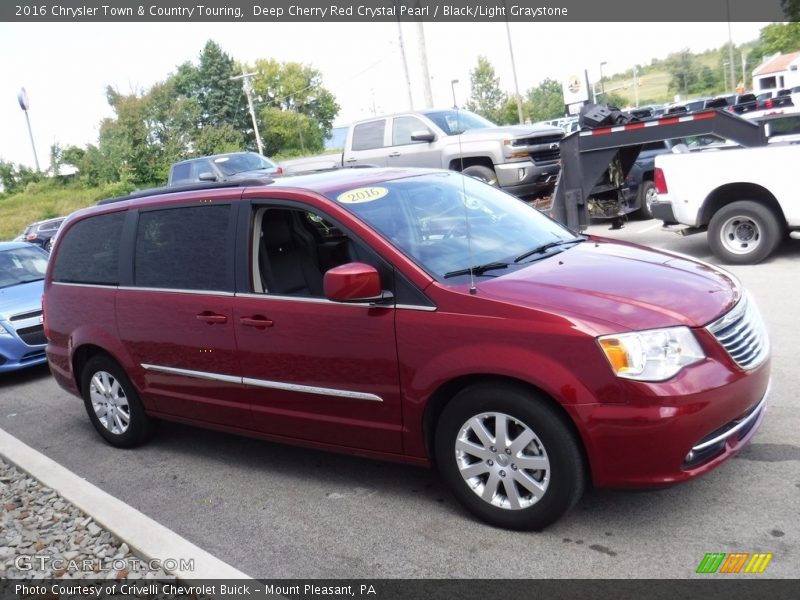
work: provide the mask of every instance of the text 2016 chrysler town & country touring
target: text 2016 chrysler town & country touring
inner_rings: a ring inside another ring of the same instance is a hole
[[[463,505],[486,521],[509,528],[538,529],[557,519],[578,500],[587,481],[599,486],[665,486],[701,475],[732,456],[750,440],[762,419],[769,382],[769,342],[756,306],[731,274],[671,253],[572,233],[504,192],[457,173],[416,169],[358,169],[291,178],[265,185],[231,184],[117,200],[73,214],[64,225],[48,268],[44,298],[49,363],[59,385],[82,397],[94,426],[111,445],[133,446],[146,440],[153,418],[173,420],[292,443],[436,467]]]

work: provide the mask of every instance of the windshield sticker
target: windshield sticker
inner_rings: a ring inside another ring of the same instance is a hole
[[[389,193],[389,189],[382,187],[363,187],[347,191],[338,195],[337,200],[342,203],[351,204],[362,203],[374,201],[384,197]]]

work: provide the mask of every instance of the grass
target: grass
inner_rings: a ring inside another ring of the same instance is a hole
[[[24,192],[4,196],[0,194],[0,240],[10,240],[19,235],[28,224],[45,219],[66,215],[78,209],[92,205],[101,199],[126,193],[120,189],[119,183],[94,188],[45,181],[38,183],[29,184]]]

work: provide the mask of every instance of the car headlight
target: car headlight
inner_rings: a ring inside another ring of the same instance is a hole
[[[615,374],[619,377],[642,381],[663,381],[675,375],[684,367],[702,360],[706,357],[688,326],[675,327],[601,336],[597,338],[600,346]]]
[[[0,324],[0,336],[5,335],[10,335],[10,332],[6,329],[4,328],[2,324]]]

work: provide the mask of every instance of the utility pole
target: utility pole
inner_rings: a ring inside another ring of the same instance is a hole
[[[423,25],[422,21],[416,21],[421,68],[422,68],[423,87],[425,104],[426,108],[433,108],[433,98],[429,73],[425,40]]]
[[[731,30],[730,5],[730,0],[726,0],[726,4],[728,25],[729,47],[729,61],[730,75],[731,87],[735,89],[735,68],[732,37]]]
[[[523,124],[524,120],[523,115],[522,103],[519,91],[519,89],[516,69],[510,30],[509,22],[507,19],[505,22],[507,33],[507,37],[511,62],[514,83],[515,91],[515,96],[518,112],[519,124]]]
[[[253,125],[259,154],[263,155],[264,153],[261,138],[259,132],[255,113],[252,98],[252,78],[258,74],[257,72],[253,72],[249,73],[243,73],[242,75],[231,77],[231,79],[243,79],[243,88],[247,98],[249,110]]]
[[[413,112],[413,100],[411,88],[411,84],[406,53],[405,50],[403,34],[400,20],[398,18],[397,22],[399,43],[403,64],[408,96],[408,110]],[[396,0],[395,0],[394,5],[395,5],[396,13],[399,14]]]
[[[638,109],[639,105],[639,95],[638,72],[638,65],[633,65],[633,81],[635,97],[635,105]]]

